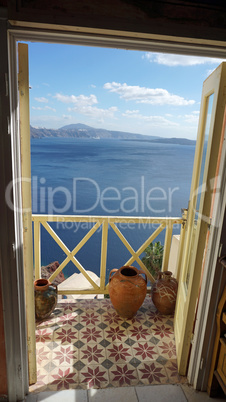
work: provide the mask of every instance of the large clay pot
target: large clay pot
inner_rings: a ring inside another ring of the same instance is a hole
[[[34,281],[35,303],[35,314],[37,319],[44,319],[48,317],[53,311],[57,303],[57,286],[53,284],[50,283],[49,280],[45,279],[39,279]]]
[[[159,272],[158,277],[152,288],[152,299],[154,304],[160,313],[166,315],[174,313],[175,307],[177,294],[178,284],[176,279],[172,278],[172,272],[168,271],[163,272]]]
[[[109,277],[109,293],[111,301],[118,314],[122,317],[128,319],[132,318],[136,313],[141,306],[145,298],[147,290],[147,277],[145,273],[132,266],[124,266],[119,269],[115,269],[111,270]]]

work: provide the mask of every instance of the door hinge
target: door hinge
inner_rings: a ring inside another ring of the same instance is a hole
[[[211,228],[212,220],[210,217],[207,222],[208,228],[209,231]]]
[[[23,217],[23,228],[24,232],[27,232],[28,228],[28,216],[27,212],[24,212]]]
[[[188,209],[183,208],[182,210],[181,208],[182,218],[183,220],[182,225],[183,229],[185,226],[187,221],[187,217]]]
[[[194,337],[194,333],[192,333],[191,336],[190,343],[193,344]]]

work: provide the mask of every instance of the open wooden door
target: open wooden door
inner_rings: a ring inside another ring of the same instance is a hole
[[[32,219],[31,196],[31,172],[30,149],[30,129],[29,106],[29,85],[28,62],[28,45],[26,44],[18,43],[18,50],[19,71],[18,78],[19,100],[19,126],[20,136],[21,158],[21,182],[22,204],[23,228],[23,258],[24,268],[25,290],[26,315],[27,331],[28,366],[29,370],[29,384],[33,384],[37,381],[36,372],[36,354],[35,331],[35,317],[33,275],[33,253],[32,230]]]
[[[186,375],[189,353],[192,340],[195,314],[198,297],[202,269],[204,258],[204,251],[208,241],[208,231],[211,230],[211,222],[210,215],[212,198],[216,184],[215,177],[219,151],[224,112],[226,101],[226,63],[222,63],[204,82],[201,102],[197,142],[194,163],[187,218],[185,233],[185,239],[182,254],[177,301],[175,313],[175,335],[177,354],[178,370],[181,375]]]

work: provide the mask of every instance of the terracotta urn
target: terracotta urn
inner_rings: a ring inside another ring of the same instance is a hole
[[[172,277],[172,272],[168,271],[163,272],[159,272],[158,277],[152,288],[152,299],[155,306],[161,314],[167,315],[174,313],[176,301],[178,287],[178,283],[176,279]]]
[[[44,319],[50,316],[51,312],[52,313],[56,306],[57,302],[57,286],[53,284],[50,283],[49,280],[45,279],[39,279],[34,281],[35,304],[35,314],[37,319]]]
[[[118,314],[122,317],[128,319],[132,318],[136,314],[137,310],[141,307],[145,298],[147,290],[147,278],[146,274],[142,271],[132,266],[123,266],[119,269],[115,269],[111,270],[109,277],[109,295],[112,303]]]

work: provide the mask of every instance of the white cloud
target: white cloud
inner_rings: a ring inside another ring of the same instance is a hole
[[[107,118],[112,118],[116,117],[114,116],[115,112],[119,109],[116,107],[111,107],[107,109],[98,108],[94,106],[85,106],[79,105],[77,106],[72,108],[68,108],[68,111],[72,111],[77,112],[81,114],[85,115],[94,119],[96,119],[101,122],[102,122]]]
[[[63,119],[67,120],[71,120],[72,118],[72,116],[70,115],[66,115],[64,114],[62,115]]]
[[[185,121],[189,123],[198,125],[199,117],[199,112],[193,112],[190,114],[186,114],[184,117]]]
[[[198,125],[199,117],[200,112],[198,111],[194,111],[189,114],[182,115],[178,115],[177,118],[178,118],[184,122],[186,122],[194,125],[195,123],[196,127]]]
[[[125,114],[123,114],[128,116],[131,115],[135,115],[139,114],[140,111],[138,110],[126,110]]]
[[[91,85],[92,88],[96,88],[96,85],[92,84]]]
[[[45,106],[45,109],[51,110],[55,112],[56,112],[56,109],[49,106]]]
[[[34,98],[36,101],[43,103],[48,103],[48,99],[44,97],[39,97],[37,98],[38,97]]]
[[[107,109],[105,109],[99,108],[95,106],[98,102],[96,96],[92,94],[88,96],[82,95],[82,94],[78,96],[72,95],[63,95],[58,93],[53,97],[60,101],[64,103],[69,103],[73,104],[73,107],[69,107],[68,110],[70,112],[72,111],[98,120],[102,122],[103,122],[105,118],[114,118],[114,114],[118,109],[114,106]]]
[[[82,95],[77,96],[73,95],[63,95],[58,93],[53,97],[55,98],[59,101],[65,103],[70,104],[68,103],[76,104],[82,106],[84,106],[96,104],[98,103],[96,96],[92,94],[88,96]]]
[[[126,110],[126,112],[122,114],[124,117],[131,118],[135,118],[137,121],[137,119],[142,120],[148,123],[152,123],[150,124],[155,127],[162,126],[178,126],[178,123],[173,122],[169,120],[162,116],[158,116],[144,115],[140,114],[138,110]]]
[[[111,92],[119,94],[120,98],[124,99],[127,101],[131,100],[139,103],[143,103],[157,105],[166,105],[183,106],[195,104],[195,100],[187,100],[182,97],[177,95],[171,94],[165,89],[159,88],[149,88],[137,86],[130,86],[125,83],[121,84],[122,83],[111,82],[113,83],[105,83],[104,88]]]
[[[214,65],[220,64],[223,60],[224,59],[209,58],[207,57],[189,56],[172,54],[154,53],[149,52],[145,53],[144,58],[146,58],[151,62],[168,66],[190,66],[208,64],[216,64]]]
[[[32,109],[35,110],[43,110],[41,111],[46,110],[50,110],[54,112],[56,112],[56,109],[46,105],[45,107],[36,107],[32,106]]]

